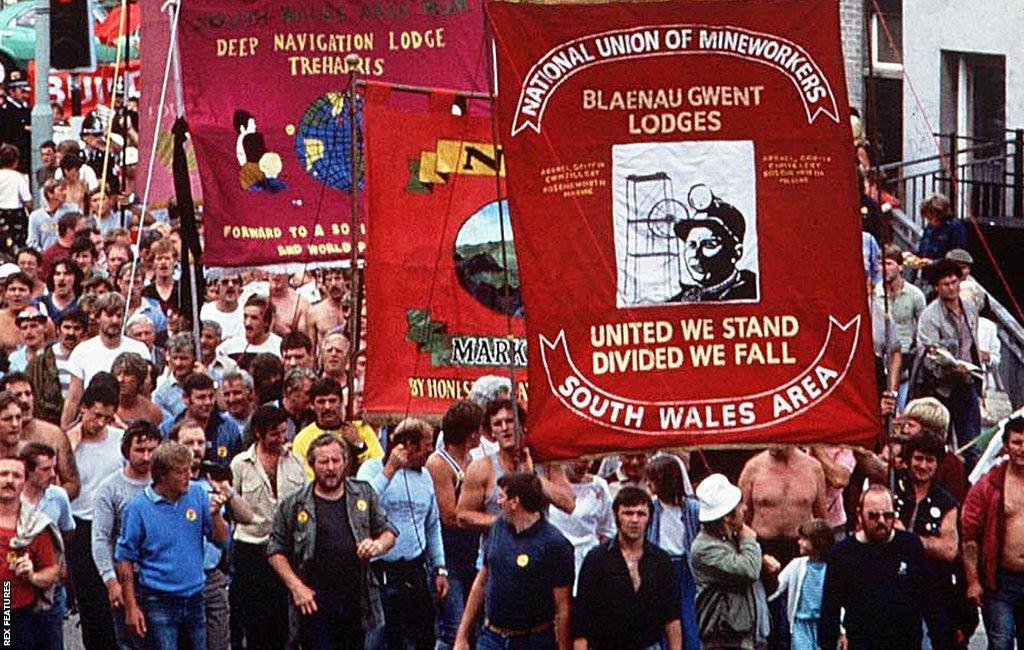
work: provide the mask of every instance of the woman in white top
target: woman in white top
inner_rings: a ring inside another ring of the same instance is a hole
[[[32,198],[27,176],[18,171],[19,155],[17,147],[10,144],[5,144],[0,147],[0,249],[9,254],[24,245],[27,229],[27,213],[32,210]]]
[[[575,574],[578,581],[579,572],[586,554],[600,543],[616,536],[616,531],[612,509],[612,499],[607,482],[603,478],[587,473],[589,461],[578,459],[565,464],[564,469],[575,496],[575,508],[571,514],[567,514],[556,508],[549,508],[548,520],[573,544],[575,553]]]

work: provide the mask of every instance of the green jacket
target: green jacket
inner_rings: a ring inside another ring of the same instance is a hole
[[[59,376],[52,344],[48,344],[27,364],[26,371],[33,389],[34,403],[33,417],[59,425],[64,403]]]
[[[268,541],[267,556],[282,554],[288,559],[293,569],[304,581],[308,581],[316,547],[316,511],[314,499],[315,482],[310,484],[288,495],[282,500],[275,516],[272,530]],[[356,545],[366,538],[374,538],[389,530],[397,536],[398,532],[390,523],[376,493],[369,483],[351,478],[345,478],[346,507],[350,525]],[[369,562],[361,562],[362,583],[365,587],[360,595],[363,629],[369,631],[385,624],[376,574],[371,570]]]
[[[702,528],[691,546],[690,559],[697,588],[696,605],[699,632],[702,641],[715,647],[753,648],[757,629],[757,610],[754,586],[760,575],[763,554],[755,538],[740,537],[738,544],[713,536]]]

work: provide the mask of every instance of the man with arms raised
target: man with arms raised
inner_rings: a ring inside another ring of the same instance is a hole
[[[1024,527],[1024,418],[1016,417],[1007,422],[1003,431],[1003,443],[1009,460],[985,474],[969,491],[964,504],[961,525],[964,564],[968,599],[981,609],[990,650],[1013,650],[1015,635],[1018,647],[1024,646]]]
[[[68,364],[71,375],[69,389],[61,419],[62,428],[69,428],[77,416],[79,405],[84,387],[89,385],[91,379],[98,372],[109,372],[116,357],[123,352],[133,352],[145,358],[149,356],[149,349],[141,342],[122,336],[121,331],[125,306],[125,300],[119,293],[108,293],[99,297],[95,303],[99,316],[100,334],[77,345],[69,358]]]
[[[33,416],[34,405],[33,388],[26,374],[18,372],[7,375],[0,383],[0,390],[4,390],[13,395],[22,411],[22,429],[20,439],[24,442],[42,442],[53,448],[57,454],[57,483],[67,491],[69,498],[73,499],[79,495],[81,485],[73,451],[67,435],[56,426]]]
[[[396,532],[389,522],[374,490],[367,483],[346,477],[351,474],[352,454],[349,445],[334,433],[324,433],[310,443],[306,459],[314,474],[313,482],[283,499],[276,513],[267,549],[268,561],[290,593],[298,618],[298,636],[304,647],[364,650],[364,634],[384,624],[378,584],[371,576],[370,560],[387,552],[395,544]]]
[[[469,466],[456,511],[458,523],[460,527],[486,532],[498,518],[500,511],[498,501],[501,491],[498,486],[498,480],[507,473],[517,471],[534,473],[534,465],[528,448],[517,443],[515,406],[508,398],[489,403],[485,411],[485,421],[489,423],[491,434],[499,446],[499,451],[474,460]],[[545,495],[552,505],[565,512],[571,513],[575,506],[574,494],[564,472],[560,466],[550,466],[541,470],[540,481]],[[525,421],[525,413],[520,406],[518,423]]]

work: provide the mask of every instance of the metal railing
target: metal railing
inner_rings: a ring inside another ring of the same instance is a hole
[[[1024,327],[1004,305],[989,293],[986,288],[989,310],[987,316],[993,319],[997,326],[999,339],[1002,345],[1000,362],[997,374],[1014,410],[1024,406]],[[915,251],[921,236],[922,226],[919,221],[911,218],[900,209],[896,209],[891,212],[891,221],[895,243],[905,250]]]
[[[894,194],[900,199],[910,221],[922,226],[917,208],[928,195],[939,192],[949,197],[955,218],[973,217],[978,220],[998,221],[1010,218],[1024,219],[1024,129],[1007,131],[1008,137],[1003,140],[984,140],[956,134],[936,134],[944,152],[932,156],[879,166]]]

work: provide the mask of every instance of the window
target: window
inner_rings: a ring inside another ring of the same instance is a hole
[[[877,0],[877,5],[873,4],[871,16],[871,51],[873,67],[882,71],[901,72],[903,68],[901,55],[902,47],[902,0]],[[875,5],[881,12],[874,10]]]

